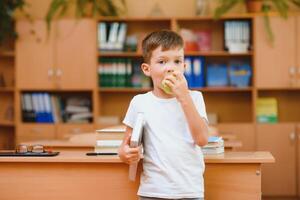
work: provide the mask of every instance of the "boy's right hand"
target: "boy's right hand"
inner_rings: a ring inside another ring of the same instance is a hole
[[[130,140],[131,136],[129,133],[126,138],[124,140],[122,144],[119,149],[118,153],[121,160],[126,163],[129,164],[137,163],[140,159],[140,157],[141,147],[131,148],[130,145]]]

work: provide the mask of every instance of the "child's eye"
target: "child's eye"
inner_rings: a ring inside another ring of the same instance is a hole
[[[181,64],[183,62],[180,60],[175,60],[176,65],[177,64]]]
[[[163,64],[167,63],[163,60],[158,61],[159,64]]]

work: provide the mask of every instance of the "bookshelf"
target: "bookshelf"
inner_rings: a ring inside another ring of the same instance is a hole
[[[14,118],[15,112],[14,108],[15,100],[15,60],[14,41],[11,39],[9,39],[3,43],[0,48],[0,106],[0,148],[5,149],[13,148],[14,144],[15,134],[15,116]]]
[[[128,30],[127,35],[137,34],[139,36],[137,40],[139,45],[143,36],[150,32],[161,29],[170,29],[179,32],[181,28],[190,29],[205,30],[210,30],[212,39],[211,50],[207,51],[186,51],[184,55],[191,57],[203,57],[208,61],[213,61],[226,62],[235,59],[249,62],[254,72],[253,58],[254,57],[253,38],[253,26],[254,16],[232,16],[230,17],[225,17],[217,21],[210,17],[202,17],[154,18],[116,18],[112,17],[108,18],[100,18],[98,23],[111,23],[118,22],[127,24]],[[254,123],[255,118],[253,97],[255,93],[253,85],[253,80],[251,80],[251,86],[240,88],[227,86],[225,87],[212,87],[192,88],[203,92],[206,100],[207,108],[208,112],[213,112],[218,114],[220,123]],[[98,91],[99,105],[98,116],[107,115],[117,115],[121,120],[124,116],[131,98],[138,93],[143,93],[149,91],[149,88],[103,87],[99,87]],[[225,20],[242,20],[250,23],[251,35],[251,48],[246,53],[230,53],[224,50],[224,33],[223,29]],[[123,58],[138,59],[142,56],[140,48],[133,52],[124,52],[98,51],[98,58],[115,59]],[[113,98],[118,98],[119,105],[111,106],[111,102],[117,103]],[[110,106],[113,107],[113,111],[109,111]],[[248,113],[246,116],[244,113]],[[240,101],[243,103],[238,103]]]

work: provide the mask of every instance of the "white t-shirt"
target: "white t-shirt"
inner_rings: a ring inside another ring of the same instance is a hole
[[[152,92],[147,92],[149,93],[136,95],[131,101],[123,123],[129,127],[133,127],[138,112],[143,112],[146,123],[143,138],[144,157],[143,162],[143,171],[141,175],[140,186],[138,191],[138,195],[147,197],[166,198],[195,198],[204,197],[204,182],[203,175],[205,166],[202,152],[200,147],[194,143],[184,114],[180,104],[176,98],[163,99],[155,96]],[[201,116],[207,120],[207,118],[204,101],[201,92],[195,91],[189,91],[197,110]]]

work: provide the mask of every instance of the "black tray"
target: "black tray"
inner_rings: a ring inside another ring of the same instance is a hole
[[[40,153],[30,152],[23,153],[11,152],[0,152],[0,157],[6,156],[9,157],[7,156],[22,157],[47,157],[56,156],[60,153],[58,152],[44,152]]]

